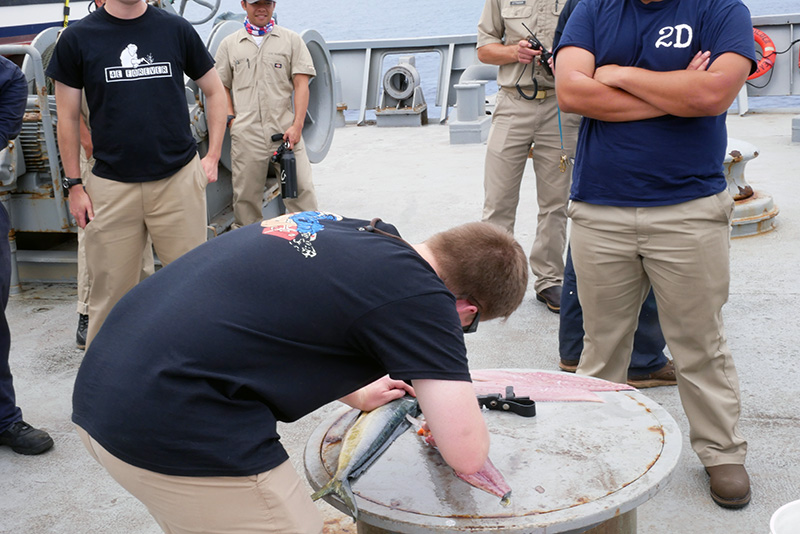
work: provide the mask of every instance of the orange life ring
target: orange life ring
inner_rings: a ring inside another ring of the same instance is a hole
[[[760,46],[762,53],[762,58],[758,61],[756,71],[751,74],[747,79],[750,80],[760,77],[767,72],[773,67],[776,54],[774,43],[766,33],[753,27],[754,38],[755,42]]]

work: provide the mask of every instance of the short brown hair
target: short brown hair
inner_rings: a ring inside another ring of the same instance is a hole
[[[507,318],[522,303],[528,282],[528,263],[523,249],[510,233],[496,225],[484,222],[475,222],[462,225],[434,235],[425,242],[434,255],[437,266],[437,273],[457,298],[470,298],[479,309],[482,319]]]

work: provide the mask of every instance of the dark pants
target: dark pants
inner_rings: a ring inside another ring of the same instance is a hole
[[[4,207],[0,204],[0,306],[2,313],[0,313],[0,433],[4,431],[13,423],[22,419],[22,412],[16,405],[15,395],[12,377],[9,366],[10,333],[5,313],[6,306],[8,301],[11,273],[10,247],[8,237],[10,226],[10,222],[8,214]]]
[[[666,345],[659,323],[655,297],[652,288],[641,307],[628,373],[629,377],[646,375],[664,367],[668,361],[663,351]],[[575,273],[570,250],[568,249],[563,281],[559,333],[559,352],[561,360],[575,362],[579,360],[583,349],[583,340],[584,334],[582,309],[578,298]]]

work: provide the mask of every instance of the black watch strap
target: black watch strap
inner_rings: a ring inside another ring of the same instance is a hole
[[[82,184],[82,178],[72,178],[64,177],[62,180],[62,187],[66,196],[69,194],[69,189],[73,186]]]

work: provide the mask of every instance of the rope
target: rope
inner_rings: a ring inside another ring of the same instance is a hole
[[[63,23],[63,27],[66,28],[68,24],[69,20],[70,7],[69,6],[69,0],[65,0],[64,3],[64,9],[63,13],[64,17]]]

